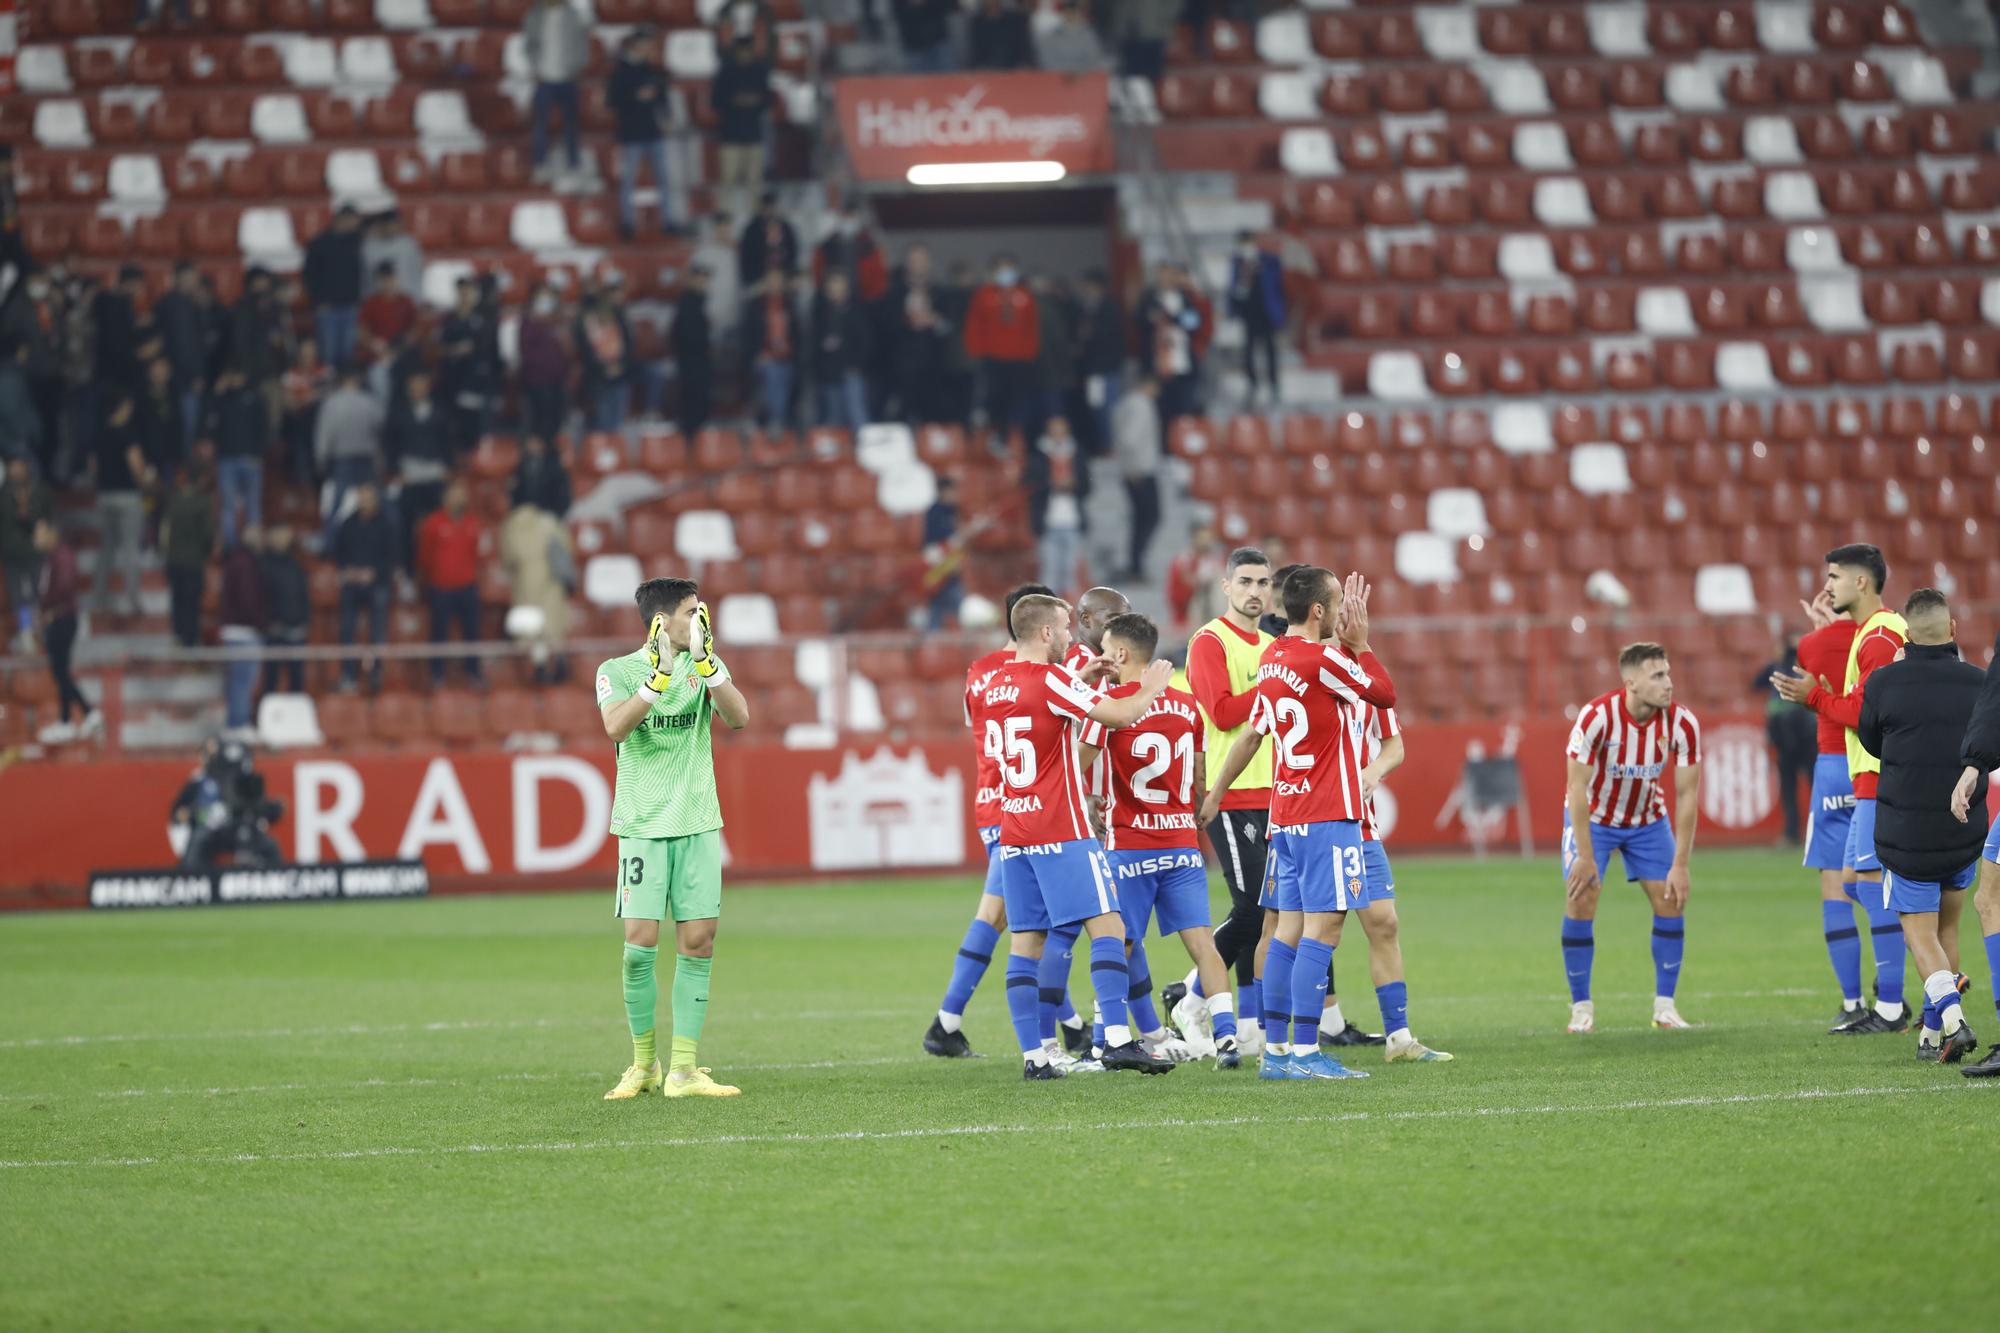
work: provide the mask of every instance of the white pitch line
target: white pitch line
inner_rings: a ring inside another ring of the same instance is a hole
[[[178,1165],[233,1165],[348,1161],[390,1158],[554,1153],[642,1149],[858,1143],[961,1137],[1092,1133],[1260,1125],[1361,1123],[1600,1114],[1954,1093],[1980,1095],[1961,1083],[1910,1087],[1867,1087],[1635,1100],[1599,1104],[1507,1106],[1398,1111],[1357,1111],[1285,1116],[1257,1115],[1195,1118],[1169,1117],[1154,1119],[1055,1124],[984,1124],[805,1134],[748,1134],[652,1139],[623,1139],[431,1146],[395,1146],[288,1153],[243,1153],[201,1156],[0,1160],[0,1169],[65,1169]]]

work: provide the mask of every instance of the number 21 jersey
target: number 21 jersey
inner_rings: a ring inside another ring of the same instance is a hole
[[[1106,826],[1108,850],[1196,848],[1199,844],[1194,805],[1195,756],[1205,753],[1205,728],[1193,695],[1171,687],[1160,694],[1136,723],[1113,732],[1092,721],[1082,731],[1081,743],[1102,749],[1100,768],[1108,766],[1110,773]],[[1138,691],[1138,684],[1125,684],[1108,690],[1109,697],[1123,697]]]

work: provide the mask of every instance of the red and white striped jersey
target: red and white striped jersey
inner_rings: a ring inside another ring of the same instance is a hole
[[[1666,805],[1661,779],[1670,755],[1678,765],[1701,763],[1700,727],[1692,711],[1674,702],[1641,724],[1633,719],[1621,689],[1596,697],[1581,709],[1565,751],[1570,759],[1591,765],[1590,820],[1609,828],[1637,827],[1665,817]]]
[[[1351,659],[1338,646],[1288,634],[1273,641],[1261,655],[1252,725],[1274,738],[1273,794],[1269,820],[1273,826],[1361,819],[1361,741],[1357,708],[1365,702],[1391,708],[1395,702],[1394,686],[1372,652]]]
[[[1083,668],[1098,656],[1080,637],[1073,641],[1063,660],[1063,665],[1074,674],[1081,675]]]
[[[1394,707],[1380,707],[1364,701],[1359,707],[1358,727],[1362,742],[1361,763],[1364,768],[1372,763],[1379,757],[1387,738],[1400,735],[1400,725]],[[1375,840],[1380,838],[1374,823],[1375,798],[1371,793],[1365,804],[1362,819],[1363,840]]]
[[[1105,845],[1109,850],[1198,848],[1199,832],[1195,815],[1194,775],[1196,756],[1205,754],[1206,728],[1193,695],[1171,687],[1160,694],[1136,723],[1114,731],[1092,721],[1081,730],[1081,744],[1101,749],[1096,771],[1109,776]],[[1141,688],[1136,683],[1112,686],[1107,697],[1126,697]]]
[[[998,826],[1001,816],[1002,788],[998,762],[988,751],[984,739],[983,717],[977,702],[994,672],[1016,657],[1013,648],[1002,648],[976,659],[968,669],[963,699],[965,723],[973,733],[977,755],[976,766],[975,827],[982,828]]]
[[[983,745],[998,765],[1003,787],[1000,824],[1002,845],[1033,846],[1091,838],[1078,745],[1078,731],[1105,696],[1059,665],[1015,661],[1002,666],[989,680],[976,705],[983,722]]]
[[[1092,649],[1079,637],[1073,641],[1062,665],[1081,678],[1085,668],[1101,655]],[[1091,796],[1108,799],[1110,795],[1110,774],[1102,757],[1086,774],[1087,787]]]

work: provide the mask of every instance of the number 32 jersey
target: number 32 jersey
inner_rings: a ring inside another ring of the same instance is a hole
[[[1106,818],[1107,848],[1112,851],[1195,848],[1199,846],[1194,801],[1195,756],[1205,754],[1205,728],[1193,695],[1171,687],[1158,696],[1138,722],[1113,732],[1094,722],[1085,725],[1081,743],[1104,751],[1099,765],[1110,768],[1109,798]],[[1109,697],[1123,697],[1138,691],[1138,684],[1125,684],[1108,690]]]
[[[1274,773],[1270,821],[1273,826],[1356,820],[1364,817],[1361,775],[1360,705],[1366,703],[1389,709],[1397,702],[1393,685],[1373,652],[1350,658],[1338,646],[1288,634],[1273,641],[1261,656],[1252,722],[1258,731],[1274,737]]]
[[[1061,665],[1013,661],[992,674],[972,715],[983,720],[982,750],[998,764],[1003,791],[1000,822],[1002,846],[1038,846],[1093,838],[1086,812],[1084,776],[1078,753],[1078,731],[1105,696]]]

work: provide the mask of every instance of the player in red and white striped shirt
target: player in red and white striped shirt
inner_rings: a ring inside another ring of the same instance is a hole
[[[1569,1032],[1589,1032],[1595,1026],[1590,984],[1594,953],[1594,921],[1604,872],[1614,849],[1622,853],[1628,880],[1638,880],[1653,906],[1652,950],[1656,974],[1653,1025],[1667,1029],[1689,1028],[1673,1002],[1684,949],[1684,915],[1690,887],[1689,864],[1697,822],[1701,750],[1700,727],[1692,712],[1674,702],[1667,650],[1651,642],[1626,646],[1619,658],[1622,688],[1593,699],[1581,709],[1567,745],[1568,788],[1562,850],[1567,899],[1561,942],[1573,1000]],[[1670,828],[1661,780],[1670,761],[1674,764],[1675,810]]]

